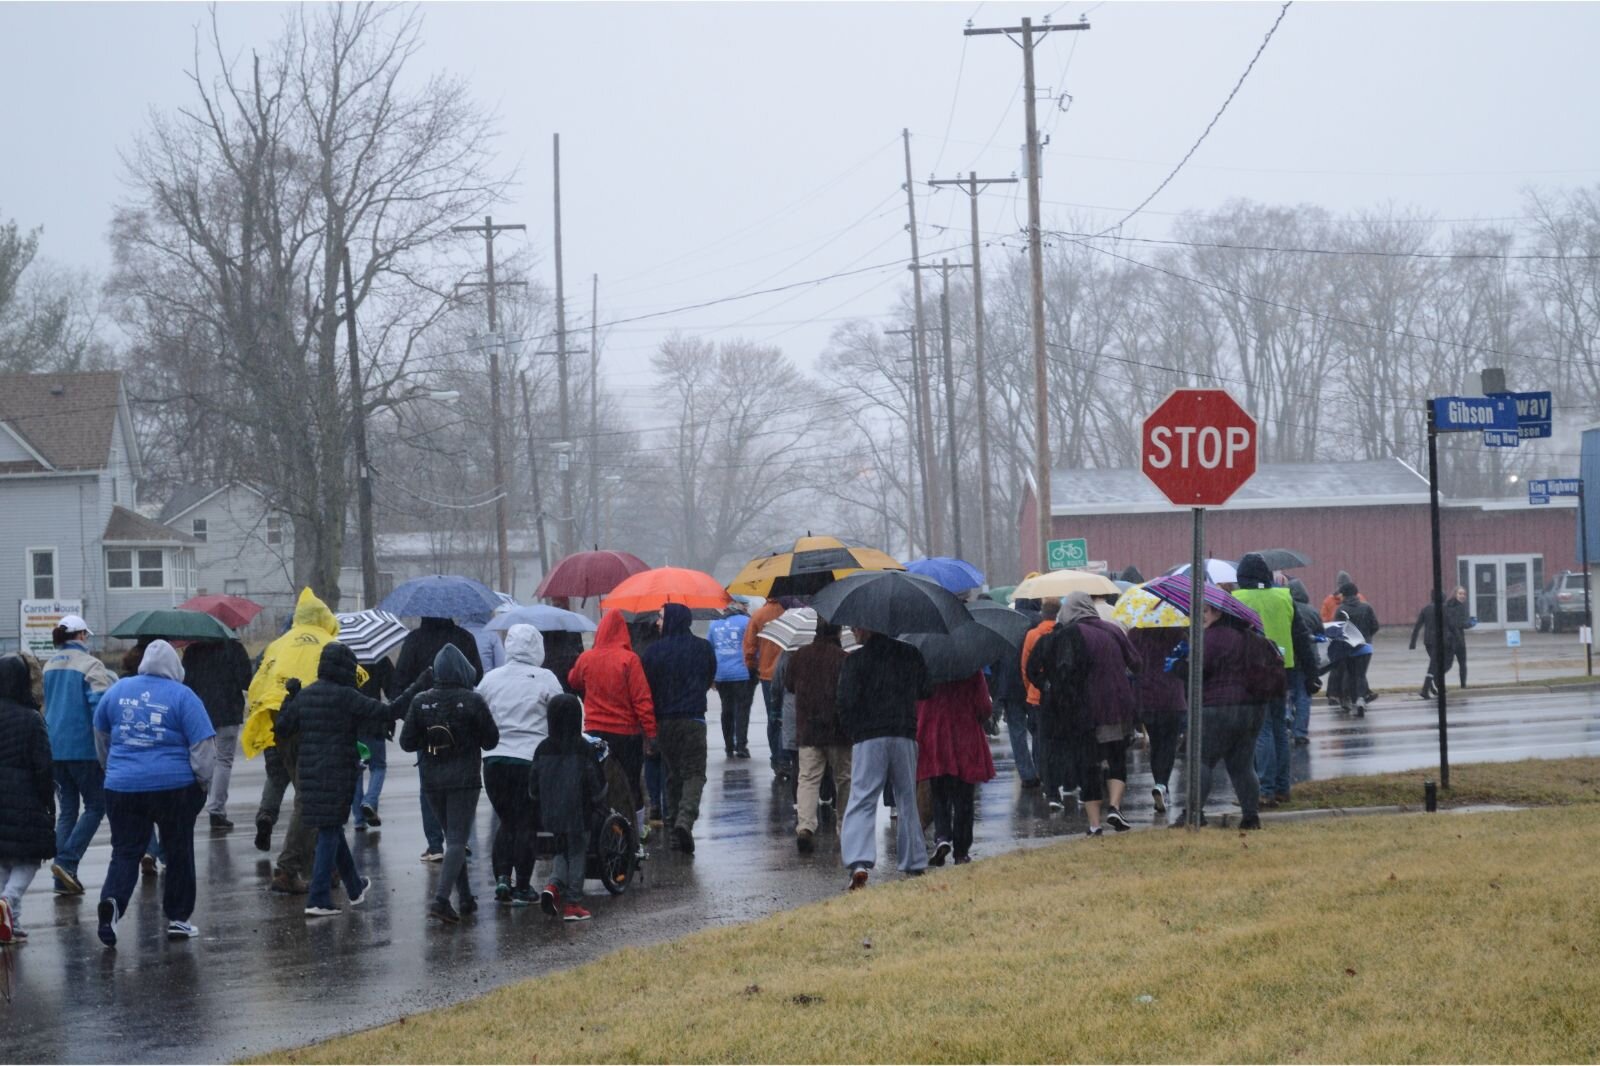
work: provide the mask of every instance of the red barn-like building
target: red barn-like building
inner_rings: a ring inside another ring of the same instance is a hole
[[[1291,548],[1309,556],[1313,565],[1293,573],[1306,582],[1316,604],[1333,589],[1336,572],[1346,569],[1386,625],[1410,625],[1431,594],[1431,558],[1427,478],[1399,459],[1350,463],[1266,464],[1224,507],[1207,510],[1206,547],[1208,556],[1233,560],[1256,548]],[[1472,611],[1484,627],[1532,627],[1535,592],[1560,570],[1577,568],[1576,499],[1555,497],[1548,506],[1531,507],[1524,499],[1442,500],[1442,542],[1447,592],[1458,583],[1468,587]],[[1132,563],[1149,578],[1189,559],[1192,533],[1190,511],[1173,505],[1136,469],[1056,470],[1051,483],[1053,535],[1057,538],[1086,538],[1090,559],[1107,561],[1113,573]],[[1020,517],[1020,544],[1024,560],[1037,558],[1035,496],[1027,492]]]

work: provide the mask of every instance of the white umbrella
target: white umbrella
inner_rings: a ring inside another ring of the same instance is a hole
[[[1205,564],[1206,579],[1217,585],[1232,584],[1237,584],[1238,580],[1237,568],[1234,563],[1225,560],[1215,559],[1206,559]],[[1169,575],[1186,575],[1190,572],[1192,564],[1186,563],[1165,572]]]
[[[373,663],[403,641],[410,631],[392,614],[379,610],[368,610],[359,612],[337,614],[340,629],[337,641],[350,649],[360,663]]]
[[[758,639],[771,641],[784,651],[791,651],[811,643],[816,639],[817,615],[815,609],[808,607],[790,608],[765,626],[758,635]],[[841,644],[846,651],[854,650],[859,644],[850,628],[844,626],[841,631]]]

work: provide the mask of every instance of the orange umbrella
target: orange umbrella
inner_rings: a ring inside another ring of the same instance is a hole
[[[709,574],[687,568],[663,567],[629,576],[600,601],[602,609],[616,609],[635,614],[658,611],[667,603],[678,603],[693,609],[722,609],[731,602],[731,597],[723,586]]]

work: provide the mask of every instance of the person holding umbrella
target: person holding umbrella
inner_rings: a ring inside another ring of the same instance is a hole
[[[785,690],[793,694],[799,767],[796,803],[797,818],[796,845],[801,854],[813,851],[824,773],[831,769],[835,787],[835,811],[847,810],[851,787],[852,759],[849,739],[840,719],[838,693],[840,673],[847,656],[841,645],[840,627],[818,620],[814,641],[793,651],[785,676]]]
[[[755,674],[761,685],[767,722],[766,729],[771,767],[775,774],[781,778],[786,777],[790,769],[783,753],[781,713],[781,693],[774,691],[773,672],[782,649],[772,642],[758,640],[762,629],[782,615],[787,608],[784,603],[775,598],[769,598],[751,617],[743,638],[743,654],[747,670]]]
[[[928,864],[941,867],[953,851],[955,865],[970,862],[977,786],[995,777],[995,768],[983,724],[992,714],[992,702],[981,670],[965,678],[937,683],[929,697],[919,703],[917,732],[918,780],[930,782],[936,843]]]
[[[183,650],[185,683],[201,698],[216,732],[216,763],[206,805],[210,828],[217,831],[231,831],[233,824],[226,815],[232,769],[244,720],[245,695],[253,676],[248,653],[238,639],[195,641]]]
[[[719,696],[721,726],[726,758],[749,758],[748,741],[748,726],[756,681],[746,664],[743,652],[744,636],[751,620],[743,601],[735,600],[728,613],[711,622],[707,634],[717,658],[716,688]]]
[[[420,615],[419,625],[401,643],[395,665],[392,683],[400,689],[406,688],[431,665],[443,647],[452,646],[461,652],[473,673],[472,684],[476,685],[484,674],[476,637],[449,617]],[[420,859],[425,862],[438,862],[444,859],[444,832],[440,818],[430,804],[427,791],[418,794],[426,845]]]
[[[661,637],[642,653],[641,662],[650,690],[658,733],[658,744],[667,776],[665,791],[665,824],[679,850],[692,856],[695,849],[693,832],[705,783],[707,694],[714,685],[718,667],[716,655],[708,641],[690,632],[691,610],[680,603],[664,603],[659,622]]]

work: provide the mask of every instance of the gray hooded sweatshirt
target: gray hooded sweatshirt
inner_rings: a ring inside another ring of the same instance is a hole
[[[563,691],[555,673],[543,668],[544,650],[542,635],[534,626],[520,624],[509,627],[505,636],[506,664],[486,672],[476,691],[487,703],[500,733],[500,740],[491,757],[531,762],[536,748],[548,735],[548,706],[551,699]]]

